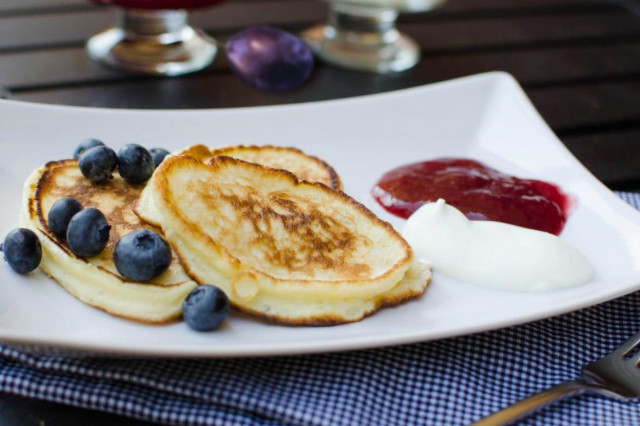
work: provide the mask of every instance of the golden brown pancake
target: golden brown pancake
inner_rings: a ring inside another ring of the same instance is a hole
[[[345,194],[321,184],[300,180],[292,173],[224,156],[214,156],[204,163],[193,156],[171,156],[157,169],[138,202],[136,212],[148,222],[160,225],[166,237],[172,244],[189,274],[202,284],[215,284],[227,293],[233,306],[243,311],[279,322],[293,324],[335,324],[359,320],[386,305],[393,305],[422,294],[430,280],[430,268],[414,262],[411,248],[389,224],[380,220],[368,209]]]
[[[276,146],[248,146],[242,145],[214,148],[210,149],[203,145],[194,145],[176,153],[173,155],[189,155],[203,162],[215,156],[227,156],[277,169],[289,171],[302,180],[322,183],[334,189],[342,190],[342,183],[336,171],[329,164],[317,157],[306,154],[297,148]]]
[[[76,160],[65,160],[49,163],[34,172],[25,184],[23,209],[20,221],[38,234],[43,246],[43,260],[40,266],[42,270],[57,281],[70,293],[84,302],[115,315],[143,322],[161,323],[180,318],[182,302],[188,293],[197,286],[183,270],[175,253],[170,268],[158,277],[145,283],[134,283],[120,276],[112,260],[113,251],[118,240],[125,234],[149,225],[144,224],[131,209],[141,193],[143,186],[127,184],[116,172],[114,178],[98,184],[92,183],[81,174]],[[105,215],[111,228],[108,244],[103,252],[93,258],[81,258],[72,253],[66,244],[53,235],[47,224],[47,215],[52,206],[59,198],[73,197],[86,208],[93,207],[98,209]]]

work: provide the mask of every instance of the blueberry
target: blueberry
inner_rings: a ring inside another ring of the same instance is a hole
[[[160,275],[170,266],[172,257],[170,246],[156,233],[147,229],[142,229],[128,233],[118,241],[114,250],[113,257],[114,263],[119,273],[126,278],[135,281],[147,281]]]
[[[7,234],[2,245],[0,245],[0,251],[3,251],[5,259],[13,270],[20,274],[26,274],[38,267],[42,257],[42,251],[40,241],[34,232],[28,229],[22,228],[17,228]]]
[[[162,162],[166,156],[170,154],[170,152],[162,148],[153,148],[149,150],[149,151],[152,156],[154,163],[155,167],[158,167]]]
[[[112,149],[104,146],[97,146],[86,151],[79,157],[79,166],[83,175],[90,180],[97,183],[103,181],[112,177],[112,173],[116,168],[118,161],[116,154]]]
[[[103,251],[107,244],[111,228],[102,212],[94,208],[88,208],[77,213],[72,217],[68,225],[66,237],[68,245],[72,252],[81,257],[92,257],[97,255]]]
[[[228,298],[224,292],[217,287],[209,285],[202,285],[192,291],[185,299],[183,303],[183,317],[187,324],[193,329],[199,331],[209,331],[217,328],[220,324],[228,315],[230,307]]]
[[[75,149],[73,153],[73,158],[78,159],[86,151],[94,147],[100,146],[104,146],[104,143],[102,141],[95,139],[86,139],[79,144]]]
[[[66,239],[66,235],[69,222],[74,215],[83,209],[82,205],[76,200],[72,198],[62,198],[55,202],[49,211],[48,216],[48,224],[49,228],[56,237],[62,240]]]
[[[150,178],[155,168],[153,156],[143,147],[136,144],[129,144],[122,147],[118,152],[118,166],[120,175],[128,182],[132,184],[136,184],[144,182]]]

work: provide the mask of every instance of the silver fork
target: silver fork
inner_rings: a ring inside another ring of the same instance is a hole
[[[511,405],[474,423],[475,426],[503,425],[511,424],[527,416],[553,402],[570,397],[587,393],[592,393],[620,400],[627,400],[640,397],[640,332],[638,332],[611,353],[583,367],[581,378],[559,384]]]

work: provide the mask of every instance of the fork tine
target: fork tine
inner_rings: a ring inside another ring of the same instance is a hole
[[[632,336],[626,341],[619,346],[612,354],[615,354],[619,356],[625,357],[631,351],[635,348],[640,344],[640,331]]]

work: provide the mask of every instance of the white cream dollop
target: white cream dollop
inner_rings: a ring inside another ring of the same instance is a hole
[[[402,233],[404,237],[412,247],[417,260],[433,266],[434,271],[458,280],[495,289],[518,291],[542,291],[574,286],[588,282],[593,277],[593,271],[585,256],[555,235],[504,223],[489,221],[471,221],[461,212],[441,199],[436,202],[425,204],[409,218]]]

